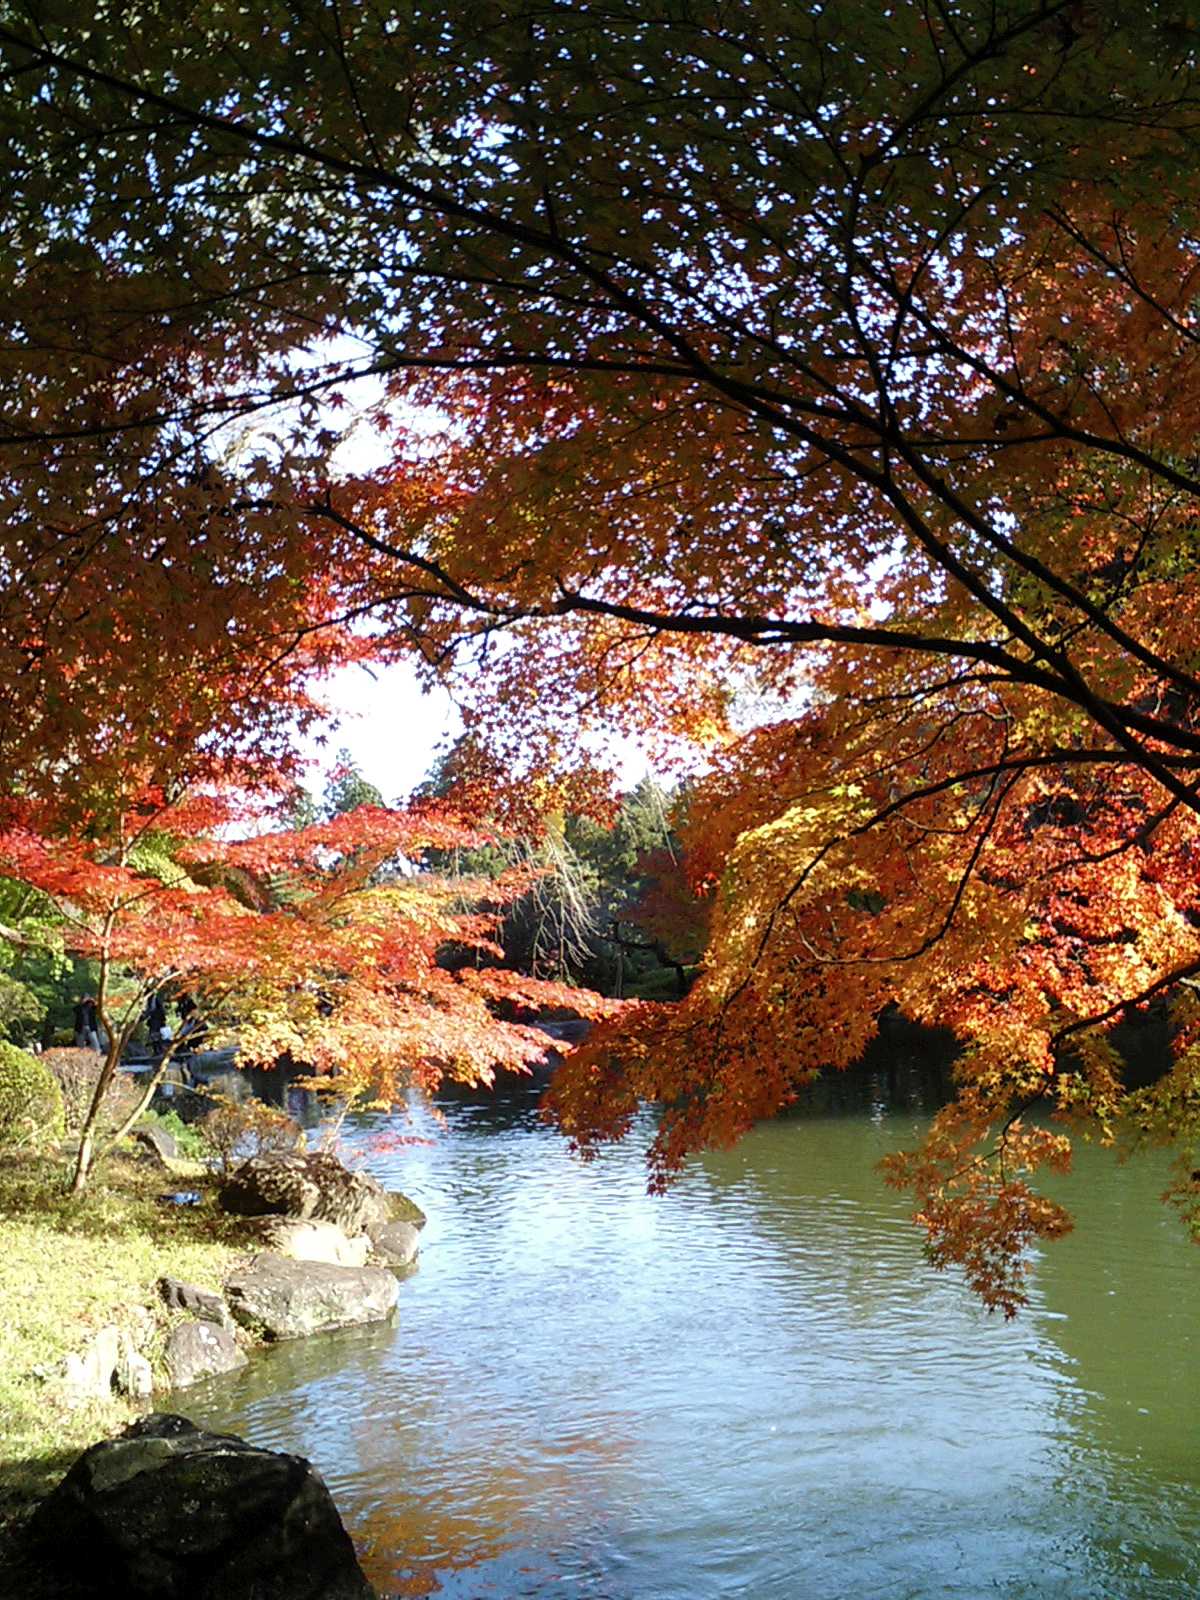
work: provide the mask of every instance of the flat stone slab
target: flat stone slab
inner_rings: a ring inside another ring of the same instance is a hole
[[[225,1283],[226,1299],[234,1316],[243,1326],[264,1337],[277,1340],[299,1338],[326,1331],[383,1320],[390,1314],[398,1298],[398,1282],[389,1270],[373,1267],[346,1267],[314,1262],[292,1260],[268,1252],[257,1255],[249,1265],[236,1273]]]

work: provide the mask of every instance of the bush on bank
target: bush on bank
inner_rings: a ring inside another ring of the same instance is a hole
[[[0,1148],[44,1145],[62,1137],[64,1130],[64,1110],[62,1093],[51,1071],[39,1058],[6,1041],[0,1041]]]

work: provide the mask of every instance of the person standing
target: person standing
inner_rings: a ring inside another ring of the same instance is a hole
[[[177,1001],[176,1006],[180,1021],[179,1038],[181,1042],[181,1047],[193,1052],[201,1047],[206,1030],[205,1023],[196,1000],[190,992],[184,992]]]
[[[75,1042],[76,1048],[89,1048],[99,1053],[101,1049],[98,1013],[94,995],[87,994],[76,1004],[74,1018]]]
[[[161,992],[155,992],[148,1001],[145,1016],[148,1033],[150,1051],[153,1056],[161,1055],[169,1035],[165,1005]]]

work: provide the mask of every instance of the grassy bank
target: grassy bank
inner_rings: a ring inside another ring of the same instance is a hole
[[[158,1301],[154,1283],[163,1273],[215,1290],[249,1252],[235,1221],[218,1212],[203,1179],[178,1180],[145,1160],[114,1156],[97,1172],[89,1193],[74,1200],[65,1193],[66,1162],[45,1157],[4,1155],[0,1157],[0,1536],[11,1531],[86,1445],[124,1426],[142,1407],[118,1397],[82,1402],[74,1398],[60,1375],[64,1356],[82,1349],[97,1330],[110,1322],[130,1331],[139,1349],[156,1365],[174,1315]],[[159,1197],[174,1187],[198,1188],[205,1200],[195,1208],[165,1204]]]

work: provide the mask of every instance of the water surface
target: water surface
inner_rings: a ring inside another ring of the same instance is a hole
[[[361,1127],[350,1138],[379,1178],[410,1193],[429,1213],[419,1271],[402,1283],[395,1324],[275,1348],[236,1376],[191,1391],[186,1408],[197,1419],[312,1458],[327,1478],[374,1583],[393,1594],[576,1600],[860,1600],[990,1596],[1179,1600],[1196,1592],[1200,1533],[1200,1386],[1200,1256],[1158,1201],[1163,1169],[1084,1150],[1067,1195],[1080,1220],[1076,1234],[1038,1258],[1032,1310],[1009,1326],[980,1310],[956,1281],[925,1266],[906,1200],[883,1189],[874,1162],[913,1137],[919,1118],[874,1108],[788,1119],[759,1129],[735,1150],[698,1161],[668,1197],[648,1198],[638,1145],[620,1148],[584,1167],[539,1123],[529,1094],[492,1104],[446,1103],[446,1126],[430,1146],[378,1150]]]

